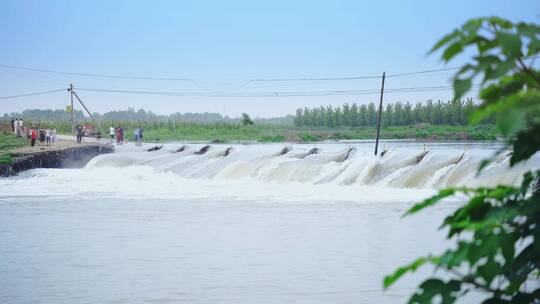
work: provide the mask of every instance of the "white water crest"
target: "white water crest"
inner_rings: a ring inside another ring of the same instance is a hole
[[[177,152],[179,145],[165,145],[161,151],[145,152],[148,147],[140,148],[122,146],[117,148],[117,153],[98,156],[88,163],[84,170],[96,170],[102,168],[122,168],[149,167],[153,173],[171,173],[177,176],[189,179],[203,179],[217,181],[251,180],[264,183],[285,184],[298,183],[312,185],[321,185],[328,184],[353,187],[374,186],[395,188],[432,189],[456,186],[493,186],[499,184],[517,185],[523,172],[539,165],[538,157],[512,168],[509,167],[509,154],[503,154],[477,175],[477,169],[481,161],[492,154],[491,150],[460,147],[432,144],[434,148],[411,144],[401,149],[397,148],[388,151],[382,156],[374,156],[369,144],[319,144],[315,150],[313,145],[224,145],[212,145],[205,154],[196,154],[204,145],[184,145],[182,152]]]
[[[116,146],[116,153],[100,155],[94,158],[82,169],[38,169],[25,172],[14,178],[0,179],[0,186],[6,190],[5,197],[39,197],[45,200],[73,196],[83,199],[92,199],[96,197],[111,198],[184,199],[211,200],[217,198],[254,201],[305,202],[365,202],[374,203],[411,202],[431,196],[439,188],[457,186],[494,186],[498,184],[518,185],[524,171],[539,167],[540,162],[538,157],[510,169],[508,154],[502,154],[478,175],[477,170],[479,163],[500,148],[500,144],[471,144],[467,150],[463,144],[433,144],[426,146],[412,142],[388,142],[390,148],[381,156],[373,156],[373,143],[320,143],[316,145],[284,144],[211,145],[199,153],[207,144],[165,144],[161,150],[149,152],[145,150],[155,146],[151,144],[140,147],[130,145]],[[58,187],[44,187],[35,192],[36,184],[61,185]]]

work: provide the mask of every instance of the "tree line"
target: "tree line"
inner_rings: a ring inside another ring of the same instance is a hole
[[[136,110],[130,106],[127,110],[115,110],[102,113],[93,112],[93,116],[99,121],[104,122],[108,121],[121,122],[155,122],[168,123],[172,122],[179,123],[199,123],[203,124],[216,123],[225,123],[236,124],[242,122],[242,117],[231,117],[217,113],[204,112],[204,113],[189,112],[183,113],[178,112],[170,115],[157,114],[151,111],[142,109]],[[27,121],[43,121],[66,122],[71,120],[71,114],[62,109],[28,109],[21,112],[6,113],[0,117],[0,121],[8,121],[12,118],[21,118]],[[279,125],[293,125],[294,115],[288,115],[283,117],[263,118],[253,118],[253,122],[258,124]],[[77,122],[89,121],[91,119],[81,110],[74,109],[74,120]]]
[[[428,100],[427,102],[413,104],[409,102],[403,102],[389,103],[383,107],[381,123],[385,126],[398,126],[415,124],[420,123],[428,123],[436,125],[467,125],[469,115],[478,107],[471,98],[464,100],[453,100],[445,102]],[[372,127],[376,126],[378,118],[378,110],[374,103],[365,104],[359,105],[355,103],[345,103],[345,105],[334,107],[330,105],[310,108],[306,107],[297,109],[294,121],[296,126],[323,127],[328,127],[332,128],[339,127]]]

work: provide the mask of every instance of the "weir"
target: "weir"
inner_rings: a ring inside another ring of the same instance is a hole
[[[272,152],[263,145],[213,146],[183,145],[179,148],[173,147],[152,153],[120,153],[98,156],[85,167],[89,170],[104,167],[127,168],[150,167],[155,174],[172,173],[182,178],[225,180],[251,179],[266,183],[289,184],[289,183],[330,184],[338,186],[369,186],[403,188],[438,188],[456,186],[493,186],[500,183],[514,185],[520,183],[521,173],[533,167],[538,167],[540,163],[538,157],[527,163],[512,168],[508,166],[509,158],[502,157],[488,165],[477,177],[477,168],[485,156],[462,150],[401,150],[397,149],[387,150],[383,156],[375,156],[368,151],[349,146],[334,152],[317,148],[294,148],[274,146]]]

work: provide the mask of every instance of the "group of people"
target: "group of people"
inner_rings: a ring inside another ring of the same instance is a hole
[[[37,128],[33,126],[29,127],[24,127],[22,118],[11,118],[11,131],[18,137],[26,137],[30,142],[30,146],[34,147],[37,141],[39,141],[39,145],[55,145],[58,141],[56,128],[49,128],[37,127]]]
[[[57,136],[57,132],[56,128],[51,129],[47,128],[46,129],[42,128],[34,129],[36,128],[31,128],[28,133],[29,133],[28,138],[30,139],[30,143],[31,147],[35,147],[36,140],[39,140],[39,144],[42,145],[47,145],[47,146],[56,144],[58,140]]]
[[[114,143],[114,142],[116,138],[116,143],[121,145],[122,144],[127,143],[127,139],[124,138],[124,128],[120,125],[119,124],[116,128],[111,126],[109,129],[110,130],[111,144]],[[137,146],[138,145],[142,145],[143,141],[143,135],[144,129],[139,127],[134,130],[134,140]]]
[[[11,120],[11,131],[18,137],[24,136],[23,135],[25,130],[24,129],[23,122],[22,118],[16,118],[16,119],[12,117]]]

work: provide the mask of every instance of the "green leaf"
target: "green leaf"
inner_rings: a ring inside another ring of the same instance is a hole
[[[450,189],[446,189],[440,190],[438,194],[430,198],[429,198],[418,204],[413,205],[405,214],[404,216],[412,214],[418,212],[418,211],[423,209],[426,207],[433,205],[437,203],[441,200],[447,197],[454,195],[455,191],[455,189],[449,188]]]
[[[486,74],[484,79],[483,82],[485,82],[492,79],[496,79],[501,77],[503,76],[510,71],[515,68],[516,64],[512,61],[505,61],[498,64],[497,65],[495,69],[491,70],[491,72]]]
[[[478,261],[483,258],[487,258],[489,259],[494,257],[497,252],[498,248],[498,236],[490,233],[487,234],[483,233],[475,233],[475,237],[474,246],[471,246],[468,253],[468,257],[472,266]]]
[[[504,234],[500,236],[500,240],[501,250],[502,253],[506,263],[508,264],[513,260],[515,252],[515,246],[514,248],[515,239],[512,234]]]
[[[483,265],[478,267],[478,272],[480,275],[484,280],[488,286],[489,286],[495,277],[502,272],[502,267],[492,259],[488,259],[487,263]]]
[[[533,125],[528,128],[517,133],[515,141],[513,143],[513,150],[514,152],[511,157],[510,162],[512,166],[518,163],[527,159],[540,150],[540,124],[538,123]]]
[[[433,300],[435,297],[440,295],[442,299],[442,304],[454,303],[457,297],[458,293],[461,289],[461,282],[456,280],[452,280],[445,282],[439,279],[428,279],[420,285],[421,290],[413,295],[407,303],[433,303]]]
[[[508,98],[524,89],[526,84],[525,77],[520,74],[514,74],[514,75],[502,77],[497,84],[492,84],[487,87],[482,89],[480,93],[480,97],[485,100],[485,103],[488,104],[495,103],[499,101],[503,98]]]
[[[497,35],[499,41],[500,41],[503,53],[510,55],[514,57],[522,56],[521,48],[522,44],[520,37],[517,35],[504,32],[498,32]]]
[[[451,41],[458,37],[459,37],[460,32],[458,30],[454,30],[454,31],[448,34],[441,39],[432,47],[428,53],[429,54],[430,54],[442,47],[443,45],[447,44]]]
[[[500,26],[502,28],[507,29],[511,29],[513,26],[512,22],[509,21],[505,19],[495,16],[489,18],[489,21],[491,24]]]
[[[461,42],[456,42],[454,43],[448,47],[446,49],[443,53],[442,58],[447,62],[451,60],[454,57],[461,52],[462,52],[463,48]]]
[[[438,266],[444,266],[449,269],[459,265],[463,262],[467,260],[469,251],[471,244],[463,241],[460,241],[456,250],[448,250],[442,255],[438,261]]]
[[[454,93],[454,99],[460,99],[465,93],[469,91],[472,85],[472,78],[460,79],[455,78],[453,83]]]
[[[525,126],[526,122],[525,120],[526,112],[524,109],[518,108],[507,108],[505,112],[500,111],[496,117],[496,124],[498,128],[502,135],[508,138],[513,136],[517,132]]]
[[[405,266],[399,268],[392,274],[384,277],[383,286],[385,289],[389,287],[402,276],[408,272],[412,272],[416,270],[427,262],[431,261],[432,260],[431,256],[426,258],[422,257],[415,260],[411,263]]]

